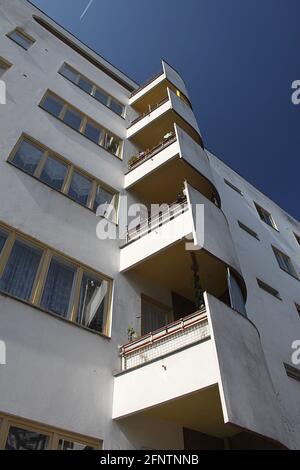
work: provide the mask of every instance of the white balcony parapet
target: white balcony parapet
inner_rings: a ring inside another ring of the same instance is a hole
[[[210,338],[210,333],[205,308],[170,324],[162,328],[141,337],[121,347],[120,354],[122,358],[122,371],[124,371],[140,366],[163,356],[167,355],[187,346],[192,345],[197,342]]]

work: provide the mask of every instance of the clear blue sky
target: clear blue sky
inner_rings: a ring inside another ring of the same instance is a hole
[[[270,197],[299,220],[300,216],[300,192],[299,187],[300,159],[300,107],[291,104],[291,83],[296,79],[300,80],[300,0],[95,0],[87,14],[81,22],[79,18],[89,0],[31,0],[42,10],[139,83],[144,81],[160,70],[160,62],[163,57],[178,70],[185,79],[206,147]]]

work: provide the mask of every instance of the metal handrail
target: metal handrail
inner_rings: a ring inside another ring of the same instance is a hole
[[[149,111],[140,115],[135,119],[132,121],[131,122],[129,128],[133,126],[135,124],[141,120],[145,117],[149,115],[155,110],[161,106],[169,100],[169,99],[168,95],[167,97],[163,99],[163,100],[156,104],[152,107],[149,106]]]
[[[148,233],[152,231],[156,228],[161,226],[188,210],[187,200],[185,196],[184,199],[176,204],[176,202],[169,206],[166,211],[157,213],[155,216],[149,216],[143,223],[138,225],[132,229],[127,231],[126,236],[126,244],[140,238]]]
[[[163,149],[167,147],[176,141],[177,139],[175,135],[173,135],[173,136],[160,142],[160,143],[151,149],[147,152],[144,153],[146,154],[130,166],[130,169],[128,173],[143,163],[151,158],[158,153]]]
[[[153,81],[162,75],[163,75],[164,72],[163,71],[154,75],[142,84],[141,84],[139,88],[138,88],[132,92],[131,97],[135,96],[138,93],[144,88],[150,84]]]
[[[207,316],[205,306],[204,308],[187,316],[173,322],[163,327],[148,333],[124,345],[120,349],[120,354],[123,358],[130,354],[146,347],[178,332],[183,331],[195,325],[196,324],[201,323],[207,320]]]

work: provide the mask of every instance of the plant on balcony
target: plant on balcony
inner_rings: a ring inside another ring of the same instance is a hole
[[[137,338],[138,336],[137,332],[135,331],[133,327],[129,326],[131,327],[128,327],[127,331],[128,337],[128,341],[130,342]]]
[[[137,155],[132,156],[129,160],[128,163],[128,165],[129,169],[133,167],[140,159],[141,158]]]

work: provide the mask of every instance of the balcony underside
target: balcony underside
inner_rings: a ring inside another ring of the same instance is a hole
[[[212,386],[194,393],[162,404],[147,410],[144,414],[155,418],[173,422],[183,427],[190,429],[212,436],[222,438],[230,437],[240,433],[239,429],[231,425],[224,423],[222,407],[219,393],[218,384]]]
[[[211,200],[213,196],[217,199],[218,195],[213,185],[203,176],[182,158],[178,154],[163,165],[159,166],[136,181],[126,188],[134,191],[142,200],[146,200],[154,204],[160,204],[165,203],[170,204],[176,201],[178,194],[182,192],[183,183],[184,179],[208,199]]]
[[[147,124],[148,117],[143,118],[145,121],[145,125],[134,134],[130,135],[130,139],[140,148],[143,149],[152,148],[154,143],[162,141],[165,135],[174,129],[174,122],[180,127],[194,140],[203,147],[203,143],[201,137],[197,131],[184,119],[177,113],[173,109],[169,109],[158,117]]]
[[[182,240],[168,248],[155,254],[134,267],[129,271],[137,274],[138,276],[145,277],[193,301],[195,300],[194,295],[194,284],[193,273],[191,268],[192,262],[190,252],[185,249],[186,240]],[[199,267],[201,287],[210,292],[218,298],[222,298],[227,293],[227,285],[226,266],[220,260],[203,250],[194,251]]]

